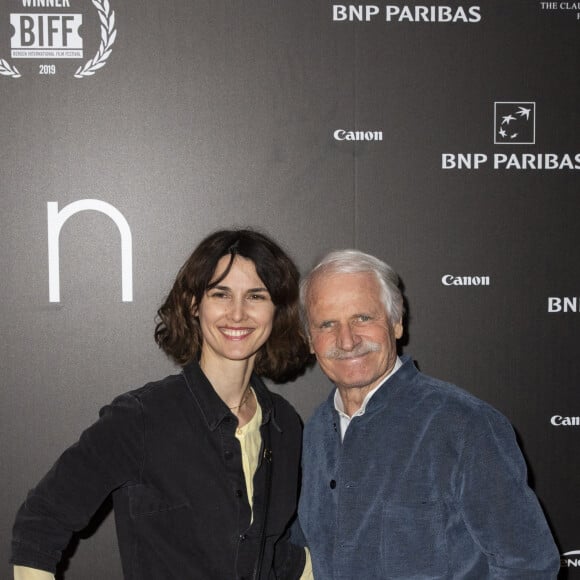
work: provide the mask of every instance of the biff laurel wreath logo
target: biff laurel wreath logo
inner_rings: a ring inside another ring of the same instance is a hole
[[[112,52],[112,47],[116,39],[115,13],[111,8],[108,0],[22,0],[16,0],[18,8],[9,14],[9,45],[4,40],[0,46],[0,75],[14,79],[18,79],[29,74],[56,75],[64,71],[75,78],[80,79],[93,75],[106,64]],[[3,58],[5,49],[10,51],[10,58]],[[78,60],[85,60],[82,64]]]

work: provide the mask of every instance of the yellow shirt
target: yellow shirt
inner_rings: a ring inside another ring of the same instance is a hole
[[[262,413],[260,405],[257,403],[257,409],[252,418],[245,426],[236,429],[236,437],[240,442],[242,457],[242,464],[250,507],[252,508],[253,490],[253,477],[257,469],[261,444],[260,426],[262,421]],[[253,520],[253,512],[252,514],[252,522]]]
[[[250,421],[243,427],[236,429],[236,437],[240,442],[242,457],[242,463],[250,506],[252,508],[253,488],[253,476],[256,471],[259,459],[259,453],[261,446],[261,438],[259,429],[262,422],[262,415],[261,408],[258,403],[256,412]],[[306,560],[305,567],[300,580],[313,580],[312,565],[309,550],[305,548],[306,556]]]

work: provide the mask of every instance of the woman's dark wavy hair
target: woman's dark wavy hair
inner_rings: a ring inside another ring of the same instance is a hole
[[[274,241],[262,233],[249,229],[221,230],[206,237],[197,247],[179,271],[172,288],[164,303],[157,312],[155,340],[161,349],[178,364],[183,366],[200,356],[203,339],[198,319],[192,314],[192,303],[200,304],[206,292],[220,283],[227,275],[237,255],[253,261],[258,275],[268,290],[275,307],[273,326],[270,337],[257,353],[254,370],[258,375],[269,378],[276,382],[292,380],[303,373],[311,358],[306,337],[302,328],[299,311],[299,273],[294,263]],[[230,258],[229,265],[219,279],[212,280],[219,260],[228,254]]]

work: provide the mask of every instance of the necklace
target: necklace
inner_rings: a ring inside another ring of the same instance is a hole
[[[231,407],[227,407],[231,410],[236,409],[240,409],[247,401],[251,392],[250,388],[250,384],[249,383],[245,389],[239,404],[235,406]]]

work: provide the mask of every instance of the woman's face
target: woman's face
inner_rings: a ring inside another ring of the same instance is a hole
[[[256,271],[254,263],[248,259],[236,256],[226,277],[216,286],[206,292],[198,308],[194,308],[194,314],[198,316],[203,340],[201,354],[201,362],[205,365],[215,362],[220,363],[224,359],[240,361],[254,358],[256,353],[268,339],[272,330],[275,308],[268,291]],[[219,277],[226,269],[230,261],[230,256],[226,255],[219,260],[211,282]]]

